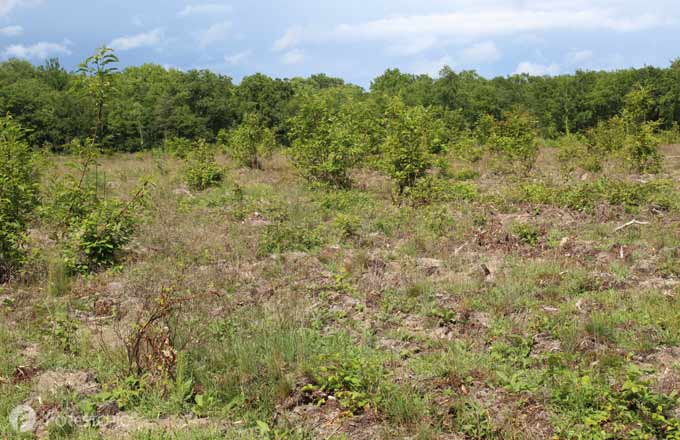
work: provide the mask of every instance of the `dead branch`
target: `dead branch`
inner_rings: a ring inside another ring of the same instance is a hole
[[[616,228],[613,232],[618,232],[630,226],[635,225],[647,225],[651,224],[649,222],[639,221],[635,219],[634,219],[629,222]]]

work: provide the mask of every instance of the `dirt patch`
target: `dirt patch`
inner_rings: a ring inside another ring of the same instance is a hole
[[[326,404],[319,406],[312,404],[297,406],[284,416],[288,421],[297,426],[305,426],[315,434],[315,438],[327,439],[336,436],[344,435],[348,438],[359,440],[371,440],[379,437],[379,433],[381,429],[378,415],[372,411],[368,411],[363,414],[354,416],[348,416],[336,400],[329,400]]]
[[[93,373],[88,371],[77,371],[73,372],[63,371],[56,371],[52,370],[44,373],[37,377],[37,381],[34,387],[34,392],[40,396],[54,395],[61,390],[65,390],[69,392],[73,392],[79,395],[92,395],[99,391],[100,387]]]
[[[99,432],[102,438],[111,439],[126,439],[137,433],[147,431],[157,431],[164,432],[169,434],[195,428],[204,428],[217,427],[211,420],[198,418],[189,416],[175,416],[154,420],[147,419],[134,413],[121,412],[112,416],[103,417],[100,426]]]

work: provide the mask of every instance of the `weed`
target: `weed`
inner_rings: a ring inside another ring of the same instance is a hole
[[[56,257],[49,260],[48,271],[48,291],[51,296],[61,296],[68,292],[70,286],[69,269],[67,264],[63,258]]]
[[[289,251],[298,251],[303,252],[311,250],[321,245],[323,241],[319,232],[307,226],[302,225],[296,226],[289,223],[277,223],[267,226],[261,238],[259,246],[259,250],[261,254],[266,255],[274,253],[281,253]]]
[[[350,414],[355,414],[366,410],[375,404],[376,396],[372,396],[372,390],[382,373],[381,366],[372,363],[368,360],[353,353],[342,355],[335,354],[321,357],[319,361],[321,365],[317,370],[312,372],[314,382],[302,388],[302,392],[312,395],[317,391],[322,392],[315,400],[317,404],[325,403],[329,396],[336,398],[344,409]]]
[[[543,234],[542,230],[537,226],[529,223],[516,222],[511,225],[511,232],[523,243],[533,247],[539,244]]]

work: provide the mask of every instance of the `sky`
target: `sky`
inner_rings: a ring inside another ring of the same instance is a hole
[[[651,65],[664,67],[680,55],[680,0],[268,0],[196,0],[0,0],[0,59],[23,58],[40,65],[47,58],[58,57],[67,69],[72,69],[98,47],[105,44],[115,49],[124,67],[150,62],[177,69],[207,69],[230,76],[238,81],[245,75],[261,72],[276,77],[306,76],[322,72],[364,86],[389,67],[412,73],[425,73],[435,76],[445,64],[457,71],[473,69],[485,77],[522,73],[555,75],[580,70],[613,69]]]

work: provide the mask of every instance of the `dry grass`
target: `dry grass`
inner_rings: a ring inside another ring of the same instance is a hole
[[[552,149],[543,149],[535,171],[527,178],[495,173],[485,161],[471,166],[481,175],[472,181],[480,193],[476,200],[416,207],[393,205],[389,181],[371,169],[354,173],[355,189],[340,192],[307,187],[282,154],[265,161],[264,171],[237,169],[221,156],[228,177],[221,186],[196,194],[182,186],[181,161],[149,153],[103,157],[98,171],[106,176],[108,196],[128,197],[144,178],[153,181],[149,204],[123,264],[107,271],[70,280],[63,296],[50,297],[45,267],[39,258],[31,281],[0,288],[0,415],[22,402],[51,407],[60,414],[101,413],[104,406],[116,401],[118,421],[98,432],[74,425],[68,438],[92,438],[135,434],[115,425],[127,416],[140,420],[139,429],[185,431],[185,438],[500,438],[592,438],[599,429],[623,439],[634,426],[613,409],[606,414],[606,399],[621,399],[620,390],[631,364],[645,369],[650,381],[649,401],[670,393],[680,374],[680,303],[680,210],[661,211],[650,205],[627,208],[602,204],[589,213],[517,200],[517,187],[527,182],[580,182],[597,176],[564,175]],[[161,299],[183,301],[153,325],[172,361],[140,378],[131,375],[124,354],[125,344]],[[14,380],[17,369],[89,371],[95,379],[97,392],[89,396],[63,388],[53,393],[37,392],[34,379]],[[678,195],[680,145],[665,147],[665,177],[673,180]],[[612,165],[603,172],[630,181],[652,177],[626,175]],[[51,175],[66,172],[63,158],[52,158]],[[334,385],[325,372],[336,369],[349,383]],[[53,254],[54,242],[36,239],[37,250]],[[632,218],[650,223],[615,231]],[[199,425],[180,421],[190,413],[202,420]],[[0,421],[0,437],[12,435],[4,419]],[[266,252],[275,243],[282,252]],[[42,420],[38,434],[48,429]],[[41,237],[39,224],[33,236]]]

